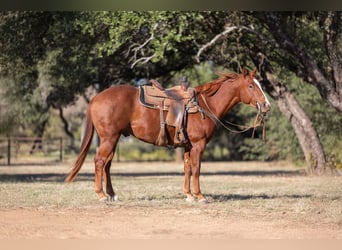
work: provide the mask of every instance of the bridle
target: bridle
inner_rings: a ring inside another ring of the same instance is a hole
[[[208,116],[215,124],[219,124],[220,125],[227,130],[233,133],[243,133],[253,128],[253,130],[251,138],[254,138],[256,128],[261,126],[262,128],[262,140],[266,140],[266,128],[264,120],[266,113],[262,112],[261,111],[261,107],[259,103],[257,102],[258,113],[257,114],[252,125],[247,126],[243,125],[236,124],[229,121],[224,120],[220,120],[212,111],[205,98],[202,93],[200,95],[207,109],[204,109],[198,105],[198,103],[195,104],[197,105],[199,112],[200,112],[204,115]],[[243,129],[241,130],[234,130],[227,126],[227,124],[232,126],[239,127],[243,127]]]

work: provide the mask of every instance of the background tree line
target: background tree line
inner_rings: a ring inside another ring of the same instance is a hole
[[[81,98],[88,101],[92,95],[112,85],[126,83],[135,84],[141,79],[157,78],[165,87],[175,84],[184,73],[188,76],[193,86],[213,80],[217,71],[239,71],[244,66],[258,69],[260,80],[272,100],[273,108],[267,119],[267,142],[250,139],[250,133],[232,134],[219,129],[209,147],[207,158],[216,158],[211,152],[220,151],[219,158],[227,160],[305,160],[311,171],[317,174],[325,172],[341,162],[342,156],[341,130],[342,118],[342,51],[341,12],[234,12],[218,11],[196,12],[164,11],[117,11],[113,12],[0,12],[0,72],[1,82],[0,93],[2,97],[0,103],[0,134],[5,135],[20,134],[38,136],[53,134],[52,128],[57,115],[65,135],[70,138],[70,149],[77,151],[77,147],[83,113],[80,109],[77,115],[68,114],[71,105]],[[238,124],[249,124],[256,112],[248,107],[240,105],[229,113],[226,119]]]

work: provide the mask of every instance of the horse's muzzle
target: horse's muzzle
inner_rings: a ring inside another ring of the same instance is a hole
[[[256,106],[258,110],[259,113],[261,113],[265,114],[270,111],[271,105],[267,102],[266,102],[262,104],[261,104],[257,102],[256,101]]]

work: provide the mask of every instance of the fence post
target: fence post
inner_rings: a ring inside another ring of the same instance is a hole
[[[8,137],[8,141],[7,156],[7,164],[10,165],[11,165],[11,141],[10,137]]]
[[[60,147],[60,152],[59,159],[62,163],[63,159],[63,138],[62,137],[58,138],[61,140],[59,140],[60,142],[60,146],[59,149]]]

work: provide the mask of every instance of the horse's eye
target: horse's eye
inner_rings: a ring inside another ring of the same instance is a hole
[[[254,87],[251,83],[250,85],[249,83],[248,88],[252,90]]]

